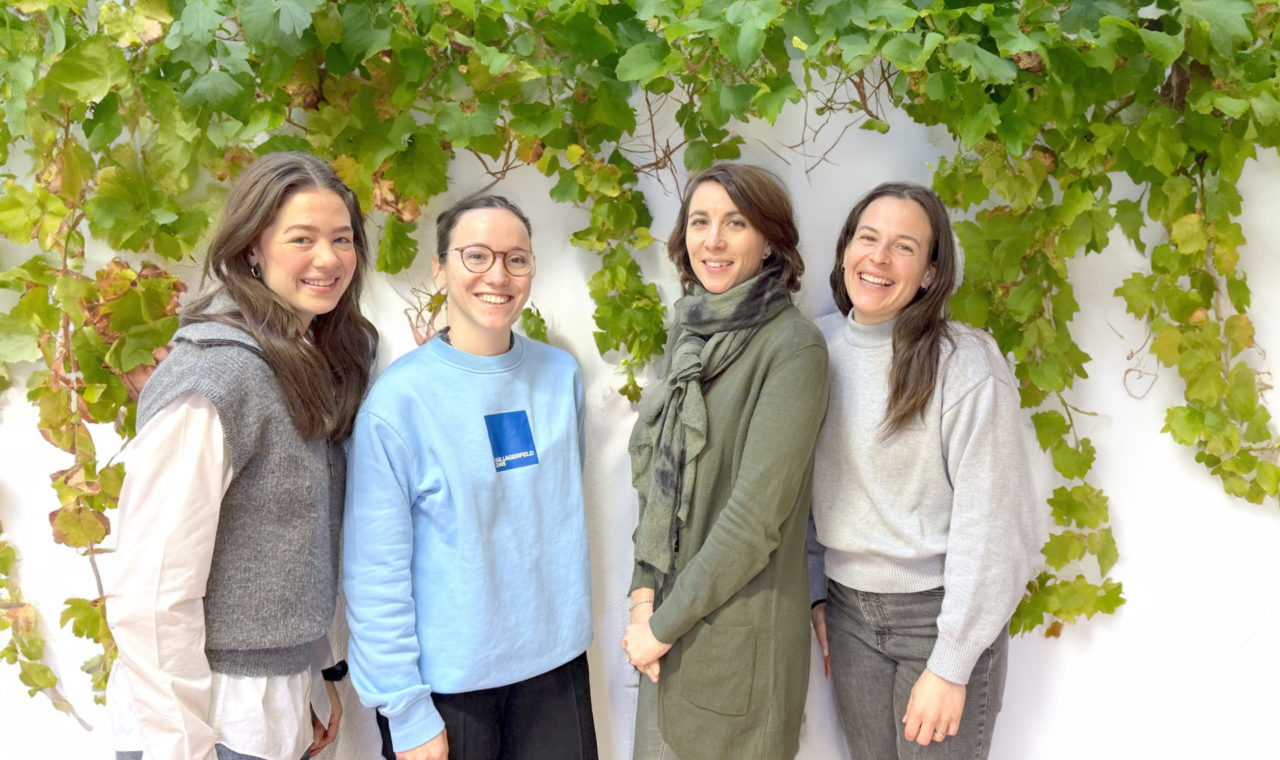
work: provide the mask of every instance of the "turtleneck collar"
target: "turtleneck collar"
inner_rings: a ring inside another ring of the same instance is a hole
[[[852,309],[845,319],[843,334],[850,344],[860,348],[878,348],[892,345],[894,324],[896,324],[896,317],[881,323],[872,325],[862,324],[854,321]]]

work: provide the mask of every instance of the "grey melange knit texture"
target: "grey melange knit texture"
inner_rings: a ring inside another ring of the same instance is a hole
[[[818,541],[825,550],[825,575],[847,587],[874,593],[910,593],[944,586],[946,595],[937,622],[939,635],[927,667],[949,681],[966,684],[975,661],[1007,624],[1039,559],[1038,551],[1047,537],[1047,510],[1034,485],[1028,422],[1021,412],[1016,383],[994,341],[985,333],[957,322],[950,325],[953,342],[943,346],[936,388],[921,419],[885,439],[880,434],[887,401],[893,322],[862,326],[847,318],[827,334],[831,371],[831,398],[816,452],[813,511]],[[811,594],[823,595],[813,581],[821,579],[822,563],[814,568],[811,555]]]
[[[139,428],[177,397],[193,390],[207,398],[217,411],[232,469],[232,481],[222,501],[204,606],[207,657],[216,672],[252,676],[285,675],[309,668],[309,645],[327,635],[335,610],[345,462],[341,451],[322,440],[303,440],[290,418],[276,377],[251,335],[219,323],[193,323],[177,330],[174,348],[146,384],[139,403]]]

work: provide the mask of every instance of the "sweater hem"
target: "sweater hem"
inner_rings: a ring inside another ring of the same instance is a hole
[[[260,677],[293,674],[307,670],[310,666],[310,654],[315,643],[326,638],[322,635],[319,639],[296,645],[258,649],[206,649],[206,656],[213,671],[227,674]]]

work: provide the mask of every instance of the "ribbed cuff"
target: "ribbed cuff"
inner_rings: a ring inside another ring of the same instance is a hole
[[[974,666],[978,659],[991,642],[976,645],[938,637],[927,664],[928,669],[942,678],[953,683],[963,685],[967,684]]]
[[[434,706],[432,698],[428,694],[412,702],[401,712],[395,715],[384,714],[388,721],[393,748],[397,752],[406,752],[427,743],[445,729],[444,721]]]

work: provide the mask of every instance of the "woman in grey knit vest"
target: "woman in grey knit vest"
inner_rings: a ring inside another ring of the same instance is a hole
[[[126,451],[127,474],[120,497],[119,541],[108,583],[108,619],[120,653],[108,686],[114,747],[120,760],[203,760],[241,758],[293,760],[318,751],[335,738],[341,711],[335,692],[317,673],[330,658],[326,636],[334,617],[345,465],[341,444],[348,437],[369,376],[377,337],[357,305],[369,250],[358,200],[324,160],[302,153],[274,153],[253,161],[235,184],[205,261],[204,279],[214,285],[184,309],[172,351],[147,382],[137,408],[139,432]]]
[[[690,181],[667,251],[680,273],[686,295],[676,302],[663,379],[647,389],[629,445],[640,508],[631,596],[631,621],[621,645],[641,674],[635,750],[636,760],[776,760],[795,756],[808,681],[810,636],[806,612],[805,545],[815,439],[827,402],[827,356],[820,332],[791,303],[803,270],[790,200],[776,178],[758,167],[722,163]]]
[[[842,728],[854,758],[986,758],[1005,680],[1008,620],[1021,597],[1045,535],[1044,511],[1033,489],[1018,386],[996,344],[986,333],[948,319],[948,304],[956,278],[957,255],[945,207],[931,189],[907,183],[885,183],[873,190],[853,207],[840,234],[830,281],[836,303],[846,318],[826,335],[831,364],[831,399],[816,455],[813,516],[818,546],[811,548],[812,619],[834,683]]]

